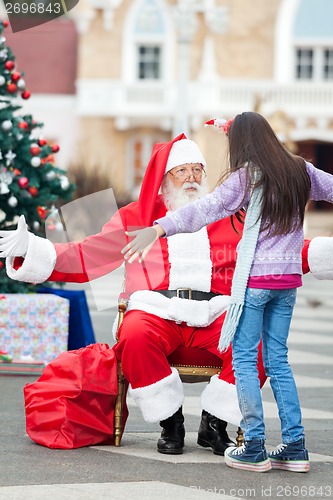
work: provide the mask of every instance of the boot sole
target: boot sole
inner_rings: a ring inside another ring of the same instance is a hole
[[[232,468],[246,470],[256,472],[266,472],[270,470],[271,470],[272,466],[270,460],[268,459],[264,461],[257,463],[246,462],[236,461],[237,460],[230,458],[226,453],[225,457],[225,461],[226,465]]]
[[[220,456],[224,456],[224,451],[223,453],[221,452],[215,451],[212,445],[207,441],[203,440],[200,438],[197,439],[197,444],[202,447],[207,448],[211,448],[213,450],[213,454]]]
[[[162,454],[171,455],[179,455],[183,454],[183,449],[175,450],[165,450],[157,449],[157,452]]]
[[[310,463],[306,461],[284,461],[280,460],[270,459],[271,463],[273,469],[277,469],[295,472],[304,473],[308,472],[310,469]]]

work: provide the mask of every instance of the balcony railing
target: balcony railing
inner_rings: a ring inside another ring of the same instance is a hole
[[[189,82],[187,95],[191,115],[196,116],[209,115],[218,113],[230,116],[242,111],[254,109],[254,104],[260,102],[262,112],[273,112],[277,110],[283,110],[290,116],[295,118],[314,117],[333,118],[333,83],[321,84],[301,82],[297,82],[286,85],[282,85],[269,81],[256,81],[224,80],[215,84],[196,82]],[[124,85],[121,81],[109,80],[96,80],[89,79],[77,81],[77,97],[78,111],[80,115],[120,117],[144,117],[146,124],[148,117],[172,118],[176,112],[177,100],[177,85],[166,86],[158,82],[141,82],[131,85]]]

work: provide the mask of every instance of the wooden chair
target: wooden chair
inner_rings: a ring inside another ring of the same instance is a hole
[[[168,358],[170,365],[178,370],[182,382],[187,383],[191,383],[208,382],[212,376],[220,373],[222,368],[221,363],[221,359],[213,354],[203,349],[191,348],[186,348],[180,347],[175,350]],[[118,366],[118,394],[115,409],[115,446],[120,446],[123,430],[123,413],[128,383],[125,378],[122,371],[121,363],[119,361]],[[127,308],[127,299],[122,297],[122,293],[118,301],[118,312],[117,339],[118,342],[118,332]],[[236,441],[238,446],[243,445],[243,432],[239,426]]]

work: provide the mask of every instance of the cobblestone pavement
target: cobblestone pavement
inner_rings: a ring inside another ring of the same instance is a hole
[[[307,274],[299,292],[289,340],[290,358],[299,391],[308,448],[310,452],[311,470],[308,474],[298,474],[282,471],[272,471],[262,474],[233,470],[225,466],[223,457],[215,456],[210,450],[199,448],[196,444],[196,434],[200,419],[199,396],[204,384],[185,384],[186,401],[184,407],[186,422],[186,445],[184,454],[179,456],[166,456],[156,453],[156,443],[159,436],[159,424],[147,424],[129,397],[128,402],[130,413],[121,447],[99,446],[68,451],[52,450],[34,444],[25,433],[25,426],[22,387],[35,378],[26,376],[1,376],[0,425],[1,446],[0,463],[0,499],[18,500],[61,499],[122,499],[127,497],[138,499],[181,499],[274,498],[278,499],[303,498],[332,498],[333,435],[333,283],[328,281],[317,281]],[[121,279],[119,271],[107,281],[101,283],[91,291],[90,285],[70,286],[86,290],[97,341],[111,343],[110,326],[114,319],[116,298],[121,286]],[[269,384],[263,388],[268,450],[280,443],[279,423]],[[237,428],[230,426],[230,434],[234,436]]]

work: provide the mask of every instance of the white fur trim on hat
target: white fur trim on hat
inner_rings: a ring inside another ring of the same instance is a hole
[[[16,270],[13,267],[14,257],[7,257],[6,262],[6,267],[7,275],[12,279],[29,283],[37,284],[46,281],[53,271],[56,259],[56,252],[53,244],[49,240],[37,236],[29,232],[29,239],[28,250],[21,267]]]
[[[203,391],[201,397],[201,403],[202,409],[220,419],[237,426],[240,426],[240,422],[242,417],[239,407],[236,389],[235,385],[226,382],[218,378],[218,375],[214,375],[210,380],[210,382]]]
[[[183,386],[177,370],[175,368],[171,368],[172,372],[170,375],[148,386],[132,389],[131,385],[129,385],[128,393],[134,400],[134,401],[141,411],[144,419],[148,422],[157,422],[170,417],[181,407],[184,401],[184,395]]]
[[[194,141],[187,139],[182,139],[174,143],[169,154],[165,170],[165,173],[169,172],[172,169],[177,166],[193,163],[201,163],[206,168],[206,162],[198,146]]]
[[[308,252],[308,260],[310,271],[316,279],[320,280],[325,279],[333,279],[333,237],[317,237],[312,239],[309,245]]]

